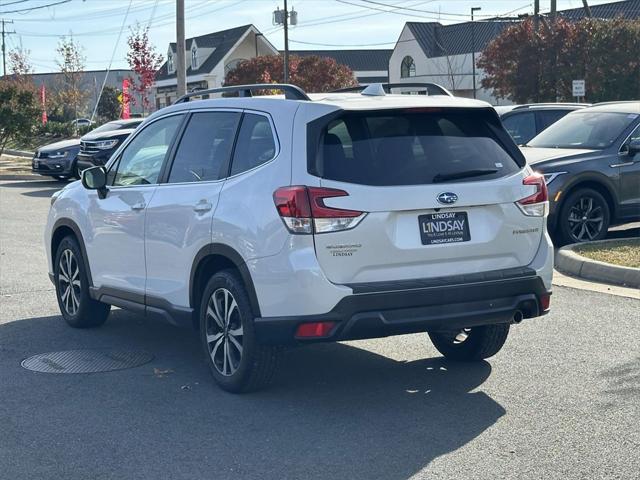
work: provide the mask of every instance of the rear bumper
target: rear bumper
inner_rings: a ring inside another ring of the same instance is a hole
[[[256,334],[259,341],[268,344],[283,344],[349,340],[380,337],[417,332],[467,328],[491,324],[512,322],[517,312],[521,312],[523,318],[531,318],[545,314],[541,307],[541,297],[552,294],[533,269],[520,269],[519,273],[501,271],[498,279],[461,282],[461,278],[431,279],[423,285],[386,282],[377,284],[363,284],[352,286],[355,294],[346,296],[327,314],[292,317],[271,317],[255,319]],[[299,325],[311,322],[336,322],[328,336],[320,338],[296,339],[295,334]]]

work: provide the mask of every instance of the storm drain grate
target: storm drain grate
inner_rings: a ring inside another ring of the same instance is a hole
[[[136,367],[148,363],[154,358],[152,354],[142,351],[106,350],[71,350],[45,353],[32,356],[22,361],[21,365],[26,369],[39,372],[65,374],[91,373],[112,371]]]

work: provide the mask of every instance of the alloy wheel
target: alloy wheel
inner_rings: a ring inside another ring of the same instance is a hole
[[[73,316],[77,313],[80,304],[81,286],[79,264],[73,252],[69,249],[65,249],[62,253],[59,263],[58,279],[59,285],[60,298],[66,313]]]
[[[232,376],[239,367],[242,358],[243,348],[243,327],[237,303],[232,293],[225,288],[218,288],[211,296],[207,304],[206,318],[205,322],[206,328],[206,339],[210,356],[214,366],[219,373],[225,376]]]
[[[579,198],[575,204],[570,208],[568,217],[569,229],[573,238],[580,242],[589,241],[597,238],[603,228],[604,220],[604,214],[602,206],[596,199],[590,196],[584,196]]]

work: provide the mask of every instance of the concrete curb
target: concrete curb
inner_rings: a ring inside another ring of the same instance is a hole
[[[8,149],[3,150],[3,154],[20,157],[27,158],[32,158],[34,154],[34,152],[30,152],[18,150]]]
[[[593,260],[580,255],[573,250],[581,245],[579,244],[574,244],[563,247],[556,252],[555,259],[555,268],[564,273],[578,277],[609,284],[618,285],[633,288],[640,288],[640,269],[628,267],[619,266]],[[620,243],[626,240],[615,239],[593,242],[590,243],[603,245]]]

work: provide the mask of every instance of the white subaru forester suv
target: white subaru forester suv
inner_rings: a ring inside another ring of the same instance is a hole
[[[239,392],[257,389],[270,381],[284,345],[378,337],[427,331],[435,347],[447,358],[471,361],[491,357],[503,347],[511,324],[547,313],[550,303],[553,249],[546,230],[547,192],[543,177],[532,172],[493,109],[483,102],[442,95],[390,95],[376,84],[359,93],[306,94],[293,85],[268,85],[285,93],[277,96],[250,96],[264,84],[195,92],[150,116],[114,154],[106,166],[86,169],[81,182],[72,183],[53,196],[45,232],[49,269],[63,317],[73,327],[95,327],[106,321],[111,305],[198,328],[205,356],[215,381],[225,390]],[[193,101],[192,96],[221,92],[240,96]]]

